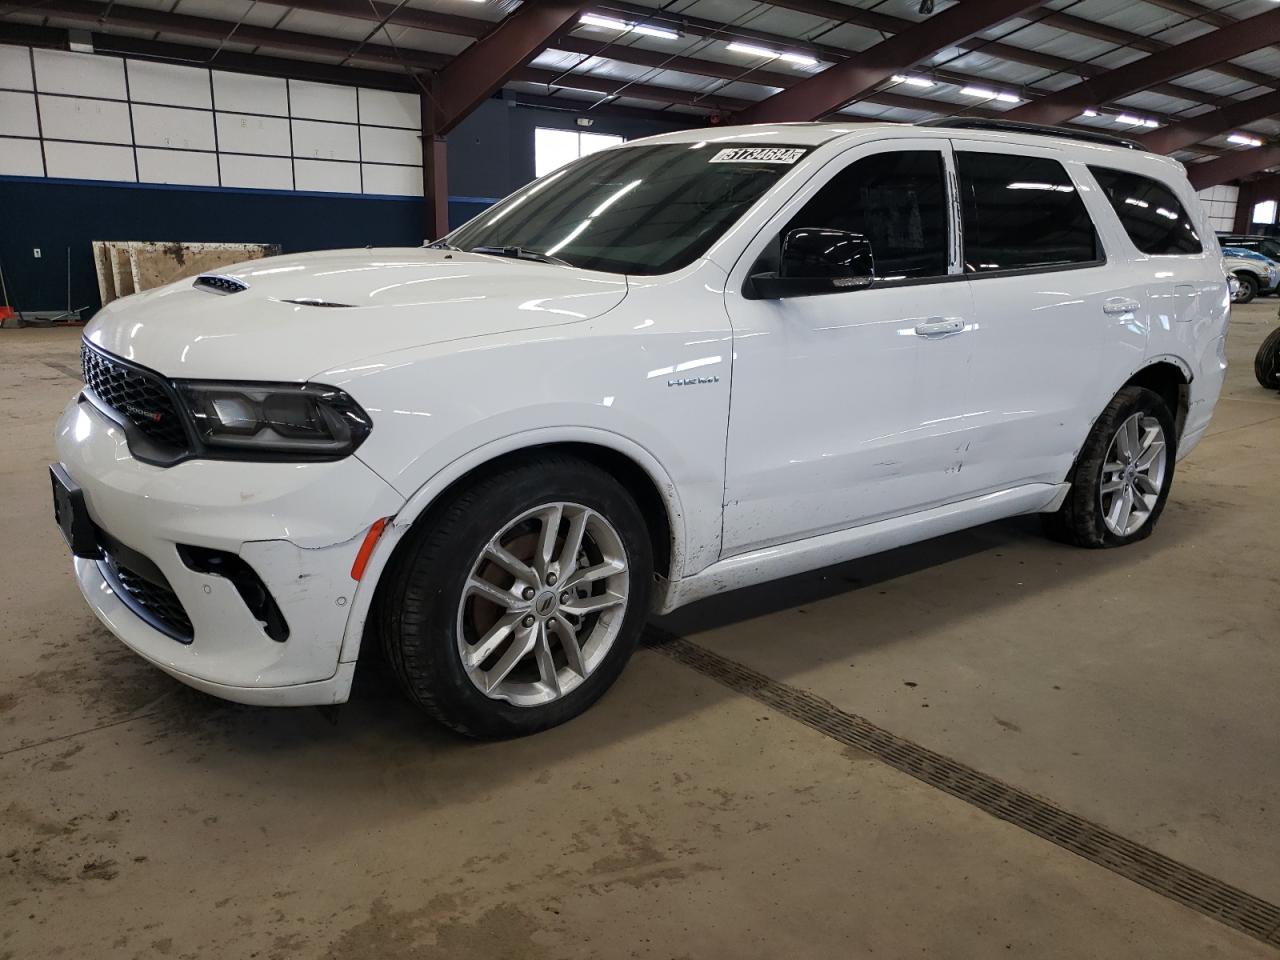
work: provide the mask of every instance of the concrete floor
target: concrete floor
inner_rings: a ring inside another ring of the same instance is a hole
[[[0,564],[0,917],[0,960],[46,957],[470,958],[799,956],[1276,957],[1263,945],[731,692],[654,650],[640,651],[616,689],[583,719],[519,743],[477,744],[454,739],[404,705],[379,673],[366,669],[335,727],[316,710],[264,710],[225,704],[188,690],[137,660],[99,627],[78,596],[47,502],[52,419],[77,386],[76,330],[0,332]],[[1273,299],[1237,309],[1229,345],[1232,371],[1210,435],[1179,469],[1171,502],[1153,539],[1123,551],[1092,554],[1045,542],[1027,520],[1006,522],[701,604],[665,621],[663,627],[1260,896],[1280,901],[1280,657],[1276,629],[1280,397],[1253,384],[1252,351],[1277,318]]]

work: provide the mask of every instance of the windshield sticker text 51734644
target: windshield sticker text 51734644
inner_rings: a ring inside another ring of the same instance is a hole
[[[806,152],[804,148],[794,147],[734,147],[722,149],[709,159],[710,163],[764,163],[790,165],[799,160]]]

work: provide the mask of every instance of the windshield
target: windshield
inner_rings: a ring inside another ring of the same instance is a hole
[[[516,255],[552,257],[576,267],[611,272],[647,275],[666,273],[681,268],[700,256],[809,149],[805,147],[762,144],[680,143],[620,148],[593,154],[552,173],[507,198],[444,238],[451,245],[466,251],[481,247]]]

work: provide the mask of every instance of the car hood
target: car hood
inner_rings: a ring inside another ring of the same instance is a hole
[[[627,295],[626,277],[495,256],[422,248],[384,248],[311,253],[262,259],[219,269],[217,276],[233,280],[238,292],[215,292],[190,278],[109,303],[86,327],[85,338],[108,351],[174,378],[301,381],[329,368],[411,347],[576,323],[599,316],[617,305]]]

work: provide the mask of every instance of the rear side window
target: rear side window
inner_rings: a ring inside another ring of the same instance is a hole
[[[1173,192],[1155,180],[1136,174],[1108,168],[1090,166],[1090,170],[1106,195],[1131,240],[1140,251],[1146,254],[1194,254],[1202,252],[1202,244],[1188,215]]]
[[[1059,162],[1050,159],[960,150],[956,155],[961,195],[966,271],[974,273],[1024,269],[1061,267],[1098,262],[1102,258],[1094,226],[1071,178]]]

